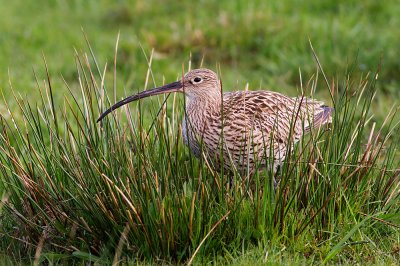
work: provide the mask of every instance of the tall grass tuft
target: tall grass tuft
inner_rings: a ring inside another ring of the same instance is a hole
[[[36,93],[41,94],[41,102],[35,103],[14,94],[19,108],[0,116],[0,195],[4,195],[0,207],[0,225],[1,245],[8,248],[16,259],[28,259],[37,262],[79,259],[112,263],[134,259],[150,261],[179,262],[207,261],[225,252],[240,253],[243,248],[252,245],[263,245],[268,249],[280,244],[306,253],[306,247],[300,248],[297,243],[312,243],[320,248],[321,260],[327,262],[353,243],[378,243],[383,235],[391,235],[399,226],[399,207],[400,167],[398,145],[399,137],[397,109],[393,108],[382,124],[375,123],[371,107],[375,96],[375,77],[368,76],[357,82],[349,77],[338,86],[330,86],[335,109],[333,123],[329,129],[313,132],[296,145],[280,171],[280,185],[274,190],[271,173],[263,171],[250,178],[237,175],[231,189],[227,177],[212,170],[205,161],[195,159],[183,144],[180,133],[183,110],[183,99],[175,95],[162,106],[163,95],[154,109],[147,103],[139,103],[115,112],[100,125],[96,123],[97,116],[114,101],[104,84],[117,82],[107,82],[107,66],[100,68],[93,53],[89,55],[76,53],[78,91],[64,83],[68,91],[62,103],[55,101],[55,94],[61,88],[54,88],[49,73],[42,84],[38,78]],[[315,91],[317,76],[305,86],[304,90]]]

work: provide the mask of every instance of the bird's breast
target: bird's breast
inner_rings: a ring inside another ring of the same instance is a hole
[[[201,154],[201,148],[199,143],[198,142],[196,135],[198,135],[195,127],[192,122],[188,121],[189,120],[188,116],[185,116],[182,123],[182,135],[184,143],[189,147],[195,156],[199,158]]]

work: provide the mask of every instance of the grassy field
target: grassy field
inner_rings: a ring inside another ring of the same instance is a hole
[[[400,172],[398,99],[400,95],[400,68],[398,43],[400,39],[400,4],[396,1],[297,1],[163,1],[4,1],[0,0],[0,87],[3,97],[0,102],[0,263],[82,263],[90,261],[107,264],[119,261],[127,263],[172,263],[299,264],[341,263],[398,264],[400,259],[400,204],[399,200]],[[270,181],[272,173],[262,173],[243,183],[237,174],[233,188],[227,188],[226,176],[215,172],[193,156],[183,144],[179,133],[184,109],[182,96],[171,97],[157,117],[163,97],[131,105],[129,114],[123,109],[101,127],[95,121],[100,111],[122,97],[147,88],[175,81],[184,70],[201,66],[220,71],[225,90],[241,90],[248,84],[250,90],[269,89],[296,96],[303,90],[335,107],[334,121],[330,130],[316,133],[302,140],[282,170],[280,186],[275,192]],[[328,79],[329,88],[311,51],[311,42]],[[44,57],[47,63],[50,83],[47,79]],[[114,65],[115,49],[118,38],[118,51]]]

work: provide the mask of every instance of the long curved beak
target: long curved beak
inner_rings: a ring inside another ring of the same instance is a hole
[[[147,97],[160,94],[173,92],[177,92],[181,90],[183,86],[181,81],[177,81],[163,86],[148,90],[139,93],[135,95],[130,96],[116,103],[103,113],[100,116],[97,120],[97,122],[100,122],[103,118],[116,109],[130,102],[138,100]]]

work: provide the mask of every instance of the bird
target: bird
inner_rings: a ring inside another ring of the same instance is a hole
[[[301,138],[312,130],[332,122],[332,116],[334,109],[317,100],[301,96],[295,97],[290,97],[278,92],[263,90],[253,91],[249,90],[229,92],[222,92],[222,83],[216,73],[209,69],[202,68],[192,70],[183,75],[182,79],[163,86],[141,92],[130,96],[116,103],[100,115],[98,122],[118,108],[133,101],[155,95],[176,92],[184,94],[186,98],[185,105],[185,114],[182,124],[182,134],[184,142],[190,149],[196,157],[206,159],[215,171],[223,170],[232,173],[236,171],[242,174],[252,174],[260,169],[270,168],[275,173],[282,164],[287,154]]]

